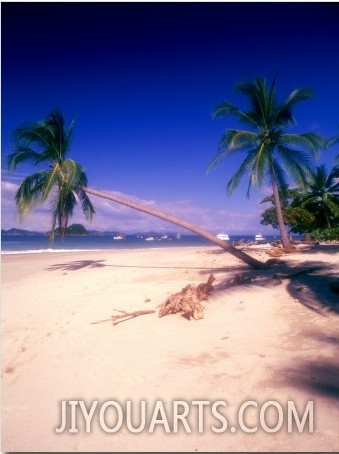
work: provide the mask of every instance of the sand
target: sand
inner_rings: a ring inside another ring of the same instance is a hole
[[[316,287],[317,271],[308,281],[298,276],[294,279],[273,279],[270,272],[255,272],[230,255],[212,247],[129,250],[13,255],[2,255],[2,451],[70,452],[83,451],[109,452],[122,451],[296,451],[300,452],[339,451],[339,340],[337,295],[328,292],[327,277],[333,278],[337,272],[338,247],[323,246],[286,257],[289,266],[316,264],[328,268]],[[188,320],[179,314],[159,318],[156,313],[128,320],[113,326],[111,322],[92,323],[126,311],[156,309],[172,293],[179,292],[185,285],[203,283],[212,272],[216,276],[215,289],[206,302],[203,320]],[[55,431],[61,426],[61,401],[77,401],[83,401],[89,410],[94,401],[99,401],[87,434],[79,404],[72,404],[77,411],[76,426],[79,432],[69,433],[70,425],[60,434]],[[308,402],[313,402],[313,416],[309,413],[301,434],[294,423],[292,432],[288,432],[288,401],[292,402],[301,418]],[[140,424],[140,402],[146,401],[146,427],[139,433],[132,433],[127,426],[127,401],[131,402],[133,426]],[[114,428],[118,421],[118,405],[123,409],[123,425],[113,433],[104,432],[98,412],[109,401],[114,401],[101,416],[106,426]],[[187,434],[187,426],[179,420],[175,431],[175,405],[188,412],[186,420],[191,432]],[[154,418],[163,420],[163,424],[153,422],[153,431],[149,432],[155,407],[165,410],[170,433],[166,433],[165,419],[160,409]],[[245,431],[239,426],[238,415],[241,404],[255,401],[244,412]],[[218,400],[228,405],[215,407],[227,420],[228,427],[212,413],[212,404]],[[262,246],[250,250],[251,254],[265,261],[269,258]],[[229,285],[238,273],[248,276],[243,285]],[[282,426],[277,431],[280,406]],[[314,422],[314,432],[310,433],[310,419]],[[259,419],[261,412],[266,428]],[[210,402],[204,406],[196,401]]]

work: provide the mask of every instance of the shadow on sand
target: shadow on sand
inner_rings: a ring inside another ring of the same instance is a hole
[[[270,287],[279,285],[287,279],[287,290],[293,298],[311,310],[325,316],[327,310],[339,314],[339,273],[338,266],[331,265],[321,261],[297,261],[295,266],[293,262],[287,263],[282,260],[278,263],[272,264],[270,268],[265,270],[254,270],[243,264],[222,267],[168,266],[155,266],[112,264],[108,264],[103,260],[80,260],[50,265],[46,270],[51,271],[74,271],[86,268],[100,268],[104,267],[121,268],[162,269],[174,269],[199,270],[201,275],[227,273],[228,276],[214,285],[216,290],[221,291],[234,289],[238,286],[246,286],[250,291],[251,287]],[[326,246],[326,253],[338,253],[338,246]]]
[[[233,268],[234,275],[226,277],[213,286],[217,291],[234,290],[240,286],[248,288],[249,292],[251,288],[260,287],[269,287],[281,285],[283,281],[287,281],[287,290],[292,297],[307,308],[322,315],[326,315],[327,310],[339,314],[339,279],[338,266],[331,265],[320,261],[305,261],[299,262],[295,265],[286,263],[275,264],[270,268],[266,270],[249,270],[248,268],[241,266]],[[211,269],[207,272],[212,273],[231,271],[226,268],[215,270]],[[206,270],[200,274],[207,274]]]
[[[74,261],[66,263],[56,264],[50,266],[45,270],[52,271],[73,271],[82,269],[87,268],[101,268],[107,266],[107,265],[101,262],[105,262],[105,260],[80,260],[78,261]]]
[[[336,400],[339,400],[339,384],[338,380],[339,374],[339,365],[318,358],[312,361],[301,361],[293,368],[283,368],[276,372],[274,379],[274,387],[280,387],[284,385],[291,386],[314,395],[329,397]]]
[[[79,261],[70,261],[72,262],[54,264],[46,268],[47,271],[74,271],[86,268],[99,268],[106,267],[119,268],[154,269],[173,269],[196,270],[204,270],[210,273],[212,272],[225,271],[225,268],[217,268],[213,269],[205,267],[175,266],[156,266],[134,265],[112,264],[104,264],[105,260],[83,260]],[[235,266],[234,269],[238,269]]]

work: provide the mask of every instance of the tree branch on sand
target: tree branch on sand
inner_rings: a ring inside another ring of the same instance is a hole
[[[138,310],[140,311],[128,312],[124,312],[123,314],[111,316],[110,318],[101,320],[94,322],[90,323],[93,324],[97,324],[102,323],[108,321],[112,321],[113,325],[115,325],[123,321],[143,315],[154,313],[157,311],[153,310]],[[119,321],[116,320],[120,320],[120,322]]]

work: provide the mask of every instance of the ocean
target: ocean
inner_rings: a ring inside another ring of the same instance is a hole
[[[179,238],[173,235],[166,238],[154,236],[152,241],[146,241],[146,235],[139,237],[130,235],[121,240],[115,240],[112,235],[94,236],[90,235],[86,236],[67,236],[62,243],[57,236],[51,249],[48,236],[36,235],[2,235],[1,240],[1,254],[43,253],[75,251],[88,251],[118,249],[155,248],[178,247],[212,246],[212,243],[205,239],[194,235],[183,235]],[[235,241],[243,240],[247,242],[254,240],[254,235],[230,235],[230,242]],[[264,242],[274,241],[278,237],[267,236]]]

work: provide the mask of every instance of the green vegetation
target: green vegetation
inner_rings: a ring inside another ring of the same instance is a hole
[[[95,212],[90,200],[83,189],[87,184],[87,178],[81,166],[73,160],[67,157],[70,148],[74,123],[74,118],[68,127],[65,124],[63,116],[57,111],[53,111],[42,121],[34,123],[15,130],[14,135],[15,143],[14,147],[15,151],[8,156],[7,164],[10,170],[14,171],[18,164],[29,162],[35,166],[48,163],[48,170],[41,170],[25,178],[21,184],[16,194],[15,199],[21,216],[24,216],[39,203],[44,203],[48,198],[51,205],[52,217],[52,226],[50,234],[50,240],[53,244],[57,224],[62,240],[66,233],[69,219],[72,215],[75,207],[79,200],[86,218],[90,220],[94,216]]]
[[[302,198],[302,206],[315,214],[317,218],[318,223],[321,223],[320,228],[324,223],[329,230],[330,228],[338,222],[339,218],[339,167],[334,167],[328,175],[325,165],[323,165],[316,168],[315,172],[309,172],[309,177],[307,183],[308,188],[305,194]]]
[[[326,170],[326,166],[322,165],[317,167],[314,171],[309,171],[307,179],[307,188],[285,189],[281,196],[283,220],[285,225],[289,227],[289,231],[295,233],[311,233],[312,237],[320,241],[327,241],[339,239],[338,233],[339,219],[339,167],[335,166],[328,174]],[[270,202],[274,205],[265,210],[262,214],[261,224],[266,225],[271,225],[276,229],[278,225],[274,203],[274,197],[270,196],[263,199],[261,203],[266,203]]]
[[[278,100],[275,87],[275,80],[270,84],[263,78],[259,77],[252,81],[237,84],[235,91],[246,96],[249,102],[249,109],[245,111],[240,109],[228,101],[223,102],[214,109],[213,116],[217,118],[232,115],[247,126],[249,130],[228,129],[220,140],[220,151],[212,160],[208,168],[208,172],[222,159],[236,153],[246,154],[243,162],[227,184],[227,191],[229,195],[236,189],[245,174],[249,174],[248,195],[252,186],[257,188],[267,183],[272,186],[277,221],[284,250],[294,249],[285,230],[280,194],[287,186],[287,174],[299,184],[305,186],[307,182],[307,172],[312,157],[316,156],[319,151],[325,147],[325,139],[317,133],[292,134],[284,132],[290,127],[296,123],[293,114],[293,109],[298,103],[312,98],[312,91],[306,88],[294,90],[281,104]]]
[[[320,242],[325,242],[338,241],[339,239],[339,226],[337,227],[322,229],[316,229],[316,230],[312,232],[311,237],[313,239]]]

